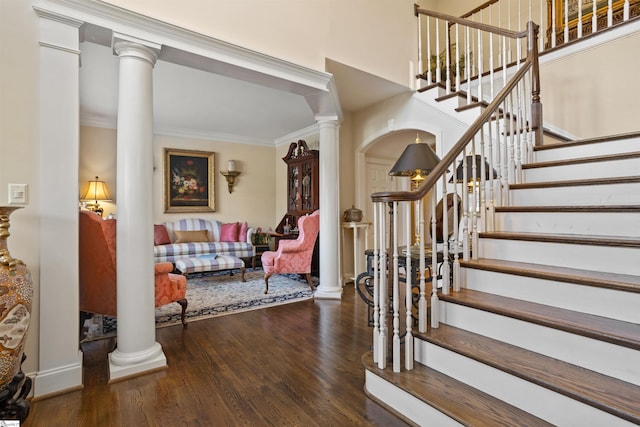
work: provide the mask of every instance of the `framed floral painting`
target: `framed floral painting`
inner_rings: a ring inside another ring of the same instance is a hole
[[[166,213],[203,212],[215,212],[214,193],[214,153],[201,151],[181,150],[164,148],[164,204]]]

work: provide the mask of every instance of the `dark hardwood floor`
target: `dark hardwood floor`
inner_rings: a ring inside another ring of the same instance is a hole
[[[403,426],[407,425],[364,395],[364,371],[360,359],[370,346],[372,331],[366,324],[366,305],[356,296],[352,285],[347,285],[341,302],[329,300],[312,300],[193,322],[185,330],[180,325],[157,329],[157,340],[162,344],[170,369],[107,385],[107,353],[113,349],[114,339],[84,344],[84,389],[32,402],[30,416],[22,426],[336,426]]]

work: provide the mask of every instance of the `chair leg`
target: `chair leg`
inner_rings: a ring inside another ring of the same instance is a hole
[[[264,294],[267,294],[268,292],[268,281],[272,274],[273,273],[267,273],[264,278],[265,282],[265,289]]]
[[[306,273],[306,279],[309,286],[312,291],[314,291],[315,290],[313,284],[312,280],[311,275],[310,273]]]
[[[188,327],[188,325],[186,322],[186,311],[188,303],[187,299],[183,297],[183,299],[177,301],[177,303],[181,305],[182,309],[181,314],[181,320],[184,328]]]
[[[246,282],[245,275],[245,267],[242,267],[241,270],[241,274],[242,282]]]

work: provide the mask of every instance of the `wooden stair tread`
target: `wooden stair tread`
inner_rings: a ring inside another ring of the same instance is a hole
[[[640,182],[640,176],[632,176],[628,177],[613,177],[575,180],[566,180],[542,182],[522,183],[515,183],[510,185],[511,190],[523,189],[542,188],[562,187],[583,186],[604,185],[619,184],[636,183]]]
[[[503,273],[571,283],[630,292],[640,293],[640,276],[604,272],[545,265],[512,261],[493,259],[477,259],[479,260],[461,261],[460,264],[463,267]]]
[[[502,212],[555,212],[595,212],[599,213],[614,212],[640,212],[640,205],[584,205],[580,206],[513,206],[495,207],[495,213]]]
[[[362,365],[369,371],[389,382],[455,420],[464,425],[477,427],[508,426],[548,426],[552,425],[541,419],[431,368],[415,362],[413,371],[394,372],[390,367],[381,371],[373,361],[372,352],[366,352],[362,358]]]
[[[468,289],[462,289],[461,291],[448,294],[438,294],[441,300],[497,314],[586,337],[633,349],[640,350],[640,325],[608,318],[569,310]]]
[[[575,244],[602,246],[613,246],[635,248],[640,248],[640,239],[635,237],[625,236],[606,236],[592,235],[562,234],[558,233],[552,234],[528,232],[482,232],[478,234],[480,238],[511,240],[515,240],[532,241],[554,243]]]
[[[528,170],[546,167],[573,165],[618,160],[625,160],[640,157],[640,152],[630,152],[628,153],[620,153],[605,155],[569,159],[550,161],[529,163],[521,165],[523,170]]]
[[[533,148],[534,152],[537,151],[543,151],[550,150],[572,146],[586,145],[590,144],[607,142],[608,143],[612,142],[621,141],[632,138],[640,137],[640,132],[629,132],[631,133],[626,133],[601,137],[590,138],[586,139],[582,139],[574,141],[569,141],[561,143],[545,144],[547,145],[535,146]]]
[[[427,333],[416,333],[415,336],[479,362],[559,393],[632,422],[640,424],[640,387],[563,361],[546,356],[500,341],[447,325],[441,324],[439,328],[431,328]]]

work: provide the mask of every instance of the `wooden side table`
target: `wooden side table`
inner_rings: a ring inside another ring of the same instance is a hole
[[[268,245],[254,245],[255,249],[255,254],[252,260],[252,268],[254,268],[255,270],[256,265],[256,261],[260,262],[260,266],[261,264],[261,255],[265,252],[270,250],[270,246]]]
[[[353,281],[355,286],[356,277],[358,276],[358,271],[361,264],[361,251],[359,245],[359,234],[360,230],[363,230],[365,238],[365,250],[368,245],[368,229],[370,224],[365,222],[342,222],[342,234],[343,246],[344,248],[345,230],[351,229],[353,232],[353,259],[354,265],[353,276],[343,277],[343,280]]]

